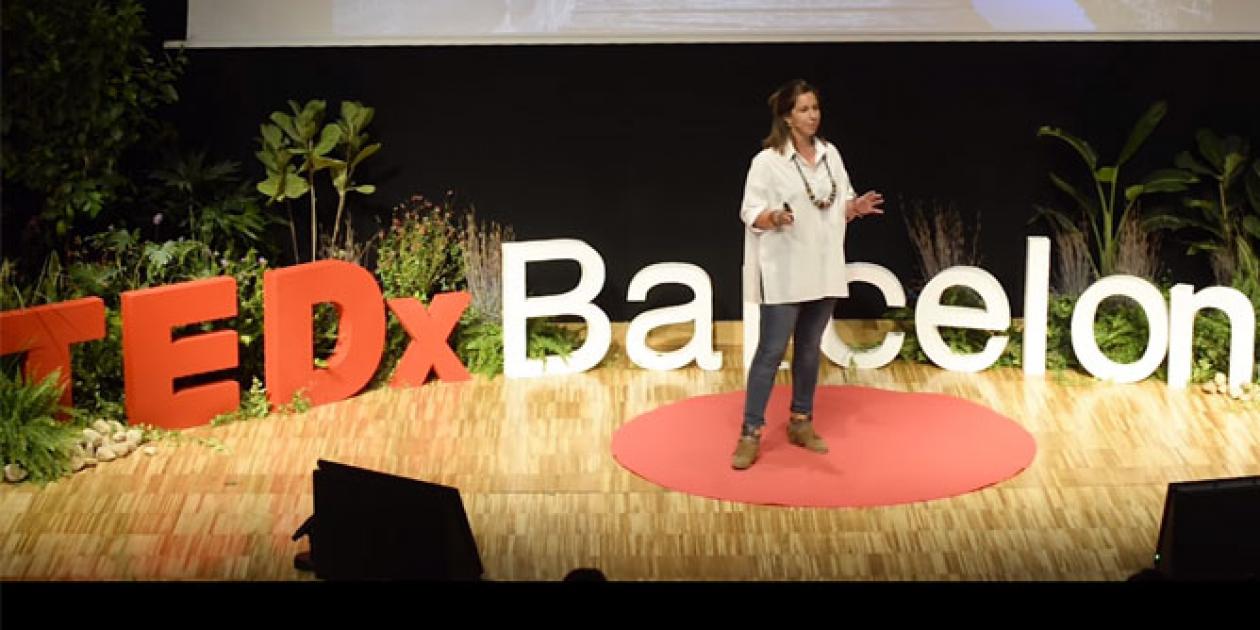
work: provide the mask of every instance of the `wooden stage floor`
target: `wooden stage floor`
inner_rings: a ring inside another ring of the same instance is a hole
[[[893,580],[932,581],[1121,580],[1151,564],[1168,482],[1260,474],[1260,406],[1201,393],[1197,387],[1175,392],[1156,380],[1130,385],[1104,384],[1071,372],[1026,380],[1020,371],[1000,368],[969,376],[899,361],[879,370],[847,370],[825,362],[820,384],[852,383],[903,391],[941,392],[981,403],[1017,421],[1037,439],[1038,452],[1029,469],[1008,481],[962,496],[903,506],[854,509],[807,509],[753,506],[685,495],[654,485],[621,468],[609,453],[613,431],[639,414],[690,396],[741,390],[737,323],[721,322],[716,334],[726,367],[713,373],[693,367],[659,374],[631,366],[621,347],[625,325],[614,325],[614,346],[601,366],[581,375],[537,380],[484,379],[403,390],[378,390],[297,416],[279,416],[186,432],[223,443],[220,451],[192,441],[159,443],[159,452],[99,466],[48,486],[0,484],[0,578],[11,580],[312,580],[292,567],[292,557],[307,546],[289,537],[312,511],[311,471],[319,457],[454,486],[461,491],[489,580],[555,581],[577,566],[599,567],[611,580]],[[654,338],[668,348],[669,330]]]

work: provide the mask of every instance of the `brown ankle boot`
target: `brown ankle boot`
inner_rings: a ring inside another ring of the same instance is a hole
[[[814,430],[812,424],[812,415],[806,414],[791,413],[787,431],[789,440],[793,444],[818,453],[827,453],[829,449],[825,442]]]
[[[755,461],[759,453],[760,439],[759,433],[752,435],[741,435],[732,459],[732,467],[737,470],[743,470],[749,468]]]

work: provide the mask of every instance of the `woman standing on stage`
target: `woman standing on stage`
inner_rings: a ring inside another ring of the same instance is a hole
[[[795,342],[791,369],[793,389],[788,430],[789,442],[816,452],[827,453],[826,444],[813,428],[812,415],[814,395],[819,373],[821,335],[832,319],[836,298],[848,296],[844,251],[846,223],[869,214],[881,214],[882,195],[871,190],[857,197],[837,148],[817,135],[822,113],[817,89],[802,80],[794,80],[775,91],[768,99],[772,117],[770,134],[763,142],[763,150],[754,157],[748,172],[740,215],[745,225],[744,296],[760,305],[760,337],[749,371],[742,430],[732,462],[734,469],[747,469],[758,457],[765,410],[776,373],[790,338]]]

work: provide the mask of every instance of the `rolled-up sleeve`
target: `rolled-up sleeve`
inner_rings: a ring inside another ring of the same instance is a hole
[[[763,159],[753,158],[747,175],[743,199],[740,210],[740,217],[749,230],[756,234],[768,231],[753,225],[760,214],[771,207],[770,174],[769,166]]]

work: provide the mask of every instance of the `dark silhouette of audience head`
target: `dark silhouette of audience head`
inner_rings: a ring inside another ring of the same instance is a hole
[[[563,579],[564,582],[608,582],[607,578],[602,571],[596,568],[588,568],[584,567],[574,569],[567,574]]]

